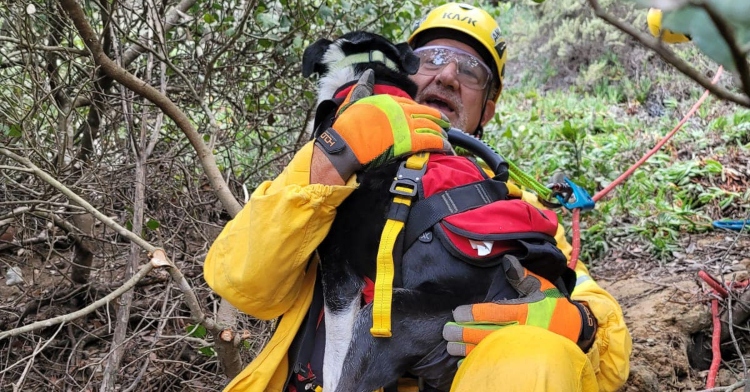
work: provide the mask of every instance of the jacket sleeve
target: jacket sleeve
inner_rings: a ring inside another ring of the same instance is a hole
[[[590,275],[587,268],[582,262],[578,261],[575,270],[577,278],[576,285],[571,296],[573,300],[585,303],[597,319],[598,327],[594,344],[587,354],[595,371],[600,391],[617,391],[626,381],[629,374],[629,360],[632,349],[632,342],[630,334],[626,326],[621,308],[615,298],[597,284]],[[555,237],[558,246],[569,260],[572,253],[572,247],[567,240],[562,225],[558,225],[558,229]],[[544,209],[534,194],[524,191],[522,199]]]
[[[591,278],[584,263],[578,262],[576,268],[577,281],[571,297],[575,301],[586,303],[596,318],[598,327],[594,344],[587,354],[593,366],[596,373],[600,391],[616,391],[626,382],[629,374],[629,360],[632,349],[632,342],[630,334],[625,323],[623,313],[617,301]]]
[[[204,277],[211,288],[241,311],[261,319],[276,318],[287,311],[300,292],[307,264],[313,252],[326,235],[333,221],[337,207],[357,187],[354,176],[345,186],[332,186],[308,183],[313,145],[309,142],[295,156],[290,163],[276,179],[262,183],[252,194],[250,200],[236,217],[227,224],[210,248],[204,264]]]

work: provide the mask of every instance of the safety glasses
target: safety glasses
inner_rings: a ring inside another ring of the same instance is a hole
[[[420,66],[418,74],[429,76],[433,76],[439,74],[449,63],[456,63],[456,79],[465,87],[476,90],[481,90],[487,87],[491,79],[492,74],[489,68],[481,60],[467,52],[456,48],[444,46],[425,46],[414,50],[414,54],[420,58]]]

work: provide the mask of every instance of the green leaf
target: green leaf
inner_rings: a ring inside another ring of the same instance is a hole
[[[663,24],[664,28],[689,35],[697,47],[710,58],[731,71],[735,70],[736,66],[728,45],[726,41],[706,11],[700,7],[686,6],[676,10],[664,13]],[[725,0],[715,0],[713,4],[723,19],[727,21],[736,33],[734,38],[738,45],[743,46],[750,40],[750,27],[745,19],[750,18],[746,16],[733,16],[732,13],[741,11],[750,6],[728,4]]]
[[[332,9],[329,7],[325,5],[321,5],[318,12],[319,16],[325,19],[327,19],[332,18],[334,14]]]
[[[201,339],[207,336],[207,329],[203,326],[199,324],[195,324],[195,325],[190,324],[185,327],[185,328],[188,333],[188,337],[189,336],[197,338],[201,338]]]
[[[730,0],[712,0],[714,1],[709,1],[716,10],[724,17],[731,22],[738,24],[750,25],[750,2],[746,1]]]
[[[504,138],[510,139],[513,135],[512,131],[510,127],[511,126],[507,126],[505,130],[502,134],[501,136]]]
[[[160,222],[154,219],[149,219],[146,224],[146,225],[149,229],[154,230],[158,229],[160,226]]]
[[[204,22],[211,24],[215,22],[217,22],[216,21],[215,17],[211,14],[209,13],[205,13],[203,17]]]
[[[212,357],[216,355],[216,353],[213,347],[203,347],[199,349],[198,348],[199,353],[200,353],[205,356]]]
[[[563,136],[566,140],[571,141],[571,142],[576,140],[577,133],[575,128],[572,126],[569,120],[565,120],[563,124],[563,127],[561,131]]]

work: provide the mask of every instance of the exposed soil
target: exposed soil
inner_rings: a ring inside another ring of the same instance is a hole
[[[698,271],[702,269],[718,278],[723,271],[724,281],[739,281],[745,279],[748,260],[747,246],[750,242],[748,235],[731,232],[714,232],[702,235],[690,236],[683,241],[685,254],[677,253],[674,260],[661,265],[646,254],[628,249],[614,249],[608,257],[599,261],[592,271],[600,284],[617,298],[623,309],[626,321],[633,339],[633,353],[631,359],[631,372],[625,391],[677,391],[700,390],[705,388],[708,374],[707,367],[711,359],[710,353],[690,343],[694,336],[710,336],[711,332],[710,289],[698,276]],[[723,345],[724,359],[715,386],[730,385],[741,379],[742,367],[732,343]],[[736,328],[735,333],[739,346],[744,348],[748,335]],[[703,357],[702,361],[689,361],[689,355]],[[723,301],[720,308],[726,312]]]

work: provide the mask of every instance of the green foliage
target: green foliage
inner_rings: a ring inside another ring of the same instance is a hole
[[[151,230],[155,230],[159,228],[160,226],[160,224],[158,220],[153,219],[149,219],[146,223],[146,227]]]
[[[626,181],[597,203],[595,210],[582,214],[582,260],[595,260],[616,244],[634,240],[647,245],[655,256],[667,259],[679,246],[678,241],[688,233],[700,233],[711,229],[711,222],[732,206],[747,206],[750,200],[747,194],[741,194],[725,186],[727,170],[721,160],[702,155],[711,146],[711,156],[721,157],[737,148],[747,154],[750,111],[741,110],[718,116],[709,110],[703,118],[709,125],[705,127],[688,123],[676,138],[631,175]],[[545,183],[554,171],[561,170],[592,195],[609,184],[645,154],[678,120],[677,115],[654,118],[645,115],[625,115],[622,104],[606,94],[599,96],[571,91],[553,91],[541,93],[528,86],[505,91],[497,108],[497,115],[485,135],[489,142],[538,181]],[[673,152],[676,148],[693,153],[681,159]],[[570,214],[560,213],[564,225],[570,225]],[[682,112],[684,106],[694,102],[674,102]],[[735,146],[725,146],[721,139],[729,141]]]
[[[204,339],[208,336],[208,332],[206,328],[199,324],[190,324],[185,327],[188,336],[199,339]],[[201,354],[208,357],[212,357],[217,355],[217,354],[214,348],[210,346],[206,346],[202,347],[199,347],[197,351]]]
[[[615,87],[625,71],[622,59],[633,53],[633,46],[628,38],[613,27],[595,17],[586,2],[575,0],[558,0],[536,5],[525,3],[515,4],[505,19],[512,20],[513,24],[500,24],[509,26],[508,38],[511,60],[518,59],[521,63],[518,71],[522,77],[537,79],[534,82],[557,86],[564,80],[576,79],[576,87],[588,91],[609,89],[610,85]],[[599,1],[604,8],[627,20],[642,24],[646,17],[635,10],[635,7],[612,0]]]
[[[737,70],[736,60],[747,62],[747,56],[750,51],[750,2],[727,0],[708,0],[702,5],[692,5],[688,3],[673,3],[670,8],[665,10],[663,18],[663,27],[672,31],[686,34],[691,37],[693,43],[706,55],[729,70]],[[730,43],[740,51],[740,58],[735,58],[730,47]],[[709,14],[709,8],[713,15]]]

